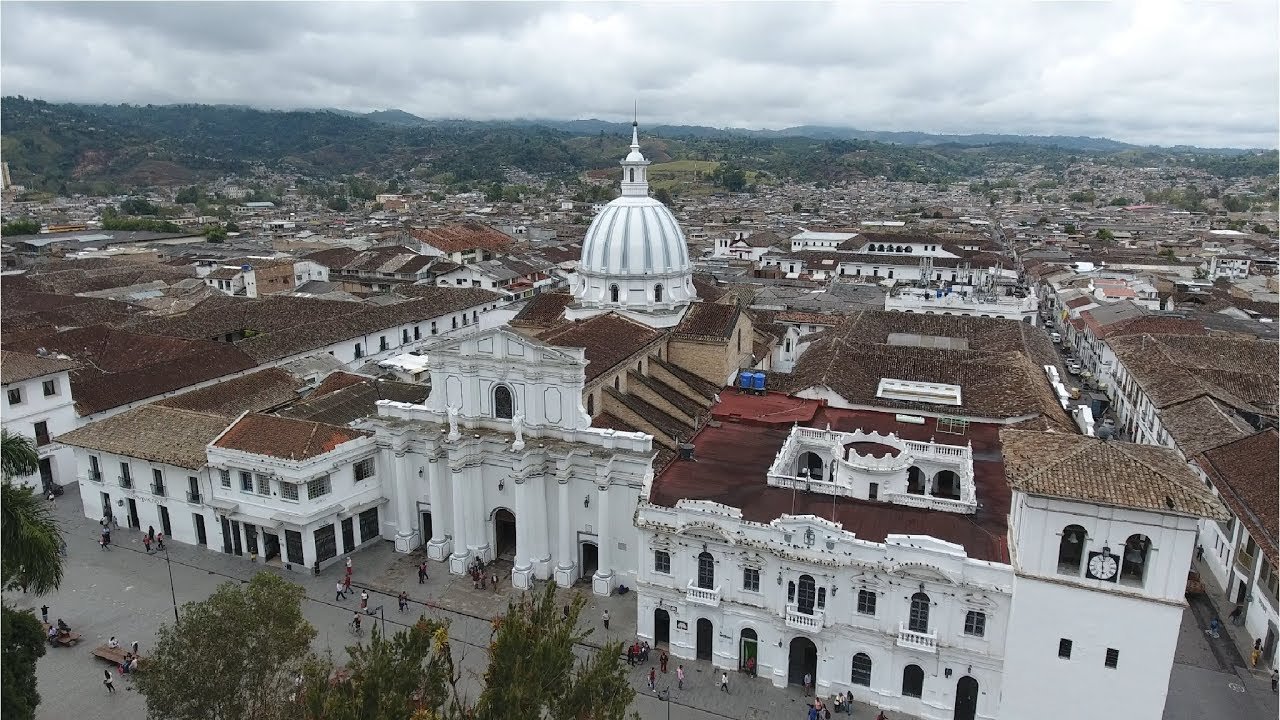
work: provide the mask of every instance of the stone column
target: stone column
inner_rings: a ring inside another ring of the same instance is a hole
[[[449,479],[446,474],[447,466],[439,461],[430,450],[425,472],[431,504],[432,524],[432,536],[427,548],[428,558],[437,561],[447,560],[450,550],[447,529],[451,523],[453,514],[446,499],[446,489],[445,484]]]
[[[575,571],[575,556],[573,544],[574,529],[577,523],[570,511],[570,479],[567,469],[558,479],[558,560],[554,575],[556,584],[562,587],[570,587],[576,578]]]
[[[532,567],[533,548],[532,544],[533,528],[538,525],[545,525],[545,515],[539,515],[533,508],[531,497],[531,479],[520,474],[513,478],[515,485],[516,553],[512,576],[513,587],[527,589],[531,587],[533,578]]]
[[[593,578],[593,592],[598,595],[610,595],[616,579],[613,572],[611,546],[613,541],[609,526],[610,520],[610,498],[608,478],[604,477],[597,480],[604,484],[597,486],[597,518],[598,568]]]
[[[466,477],[463,468],[454,467],[450,464],[450,471],[453,500],[452,505],[453,529],[453,552],[450,556],[450,572],[454,574],[466,574],[468,566],[471,561],[467,536],[468,524],[467,512],[469,489],[465,481]]]
[[[535,578],[545,580],[550,578],[551,556],[548,533],[549,516],[546,497],[547,487],[547,478],[545,474],[540,473],[526,480],[529,487],[529,517],[537,519],[530,524],[530,550],[526,557],[532,566],[532,572]]]
[[[388,453],[392,456],[391,468],[392,474],[391,481],[394,485],[398,508],[397,519],[397,534],[395,545],[397,552],[408,553],[417,548],[421,543],[416,526],[417,507],[415,490],[417,486],[416,469],[409,467],[409,457],[407,448]]]
[[[466,518],[468,525],[468,549],[477,557],[487,562],[493,558],[488,529],[488,516],[485,511],[482,464],[478,458],[470,457],[466,462],[462,475],[467,489]]]

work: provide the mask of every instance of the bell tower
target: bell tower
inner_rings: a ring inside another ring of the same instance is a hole
[[[638,137],[638,120],[633,120],[633,135],[629,153],[620,163],[623,169],[623,176],[621,184],[621,192],[623,197],[648,197],[647,167],[651,164],[641,153]]]

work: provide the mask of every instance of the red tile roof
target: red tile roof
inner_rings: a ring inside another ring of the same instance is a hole
[[[416,239],[429,245],[445,253],[462,252],[475,249],[498,251],[505,250],[515,242],[510,237],[481,223],[468,222],[460,224],[434,228],[413,230],[409,233]]]
[[[365,437],[372,437],[372,433],[323,423],[258,414],[248,414],[233,425],[213,444],[218,447],[289,460],[302,460],[318,456],[331,451],[345,443]]]
[[[1203,452],[1195,461],[1204,470],[1219,491],[1219,495],[1235,516],[1240,519],[1273,567],[1280,565],[1277,539],[1280,535],[1280,496],[1277,492],[1276,479],[1280,474],[1280,435],[1273,429]]]
[[[695,461],[676,460],[656,477],[649,501],[672,508],[680,499],[706,499],[742,509],[744,520],[767,523],[785,514],[810,514],[835,520],[862,539],[883,543],[889,534],[920,534],[963,545],[970,558],[1009,563],[1007,518],[1011,501],[1011,489],[1006,481],[1000,453],[998,426],[971,423],[964,437],[939,432],[934,418],[927,418],[924,425],[897,423],[893,414],[828,408],[818,401],[800,399],[776,393],[760,396],[740,395],[726,387],[712,411],[720,426],[707,425],[692,439]],[[970,515],[907,507],[885,503],[799,492],[768,486],[765,475],[795,424],[846,431],[861,429],[883,433],[894,432],[904,439],[960,444],[972,442],[976,488],[980,507],[976,514]]]
[[[565,324],[542,333],[539,337],[543,342],[560,347],[583,347],[588,364],[585,373],[588,384],[662,336],[659,331],[611,312],[588,319]]]

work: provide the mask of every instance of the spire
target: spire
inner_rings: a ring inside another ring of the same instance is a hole
[[[623,176],[621,184],[622,195],[632,197],[648,197],[647,166],[650,164],[642,154],[638,137],[638,103],[632,127],[632,137],[629,153],[621,163],[623,170]]]

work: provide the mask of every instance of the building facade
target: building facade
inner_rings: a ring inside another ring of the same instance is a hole
[[[14,478],[15,482],[45,493],[75,481],[75,460],[70,450],[55,443],[53,438],[76,427],[77,419],[69,372],[80,365],[63,354],[28,354],[5,351],[0,356],[4,399],[3,412],[3,429],[11,434],[25,437],[36,448],[38,456],[38,472]]]

